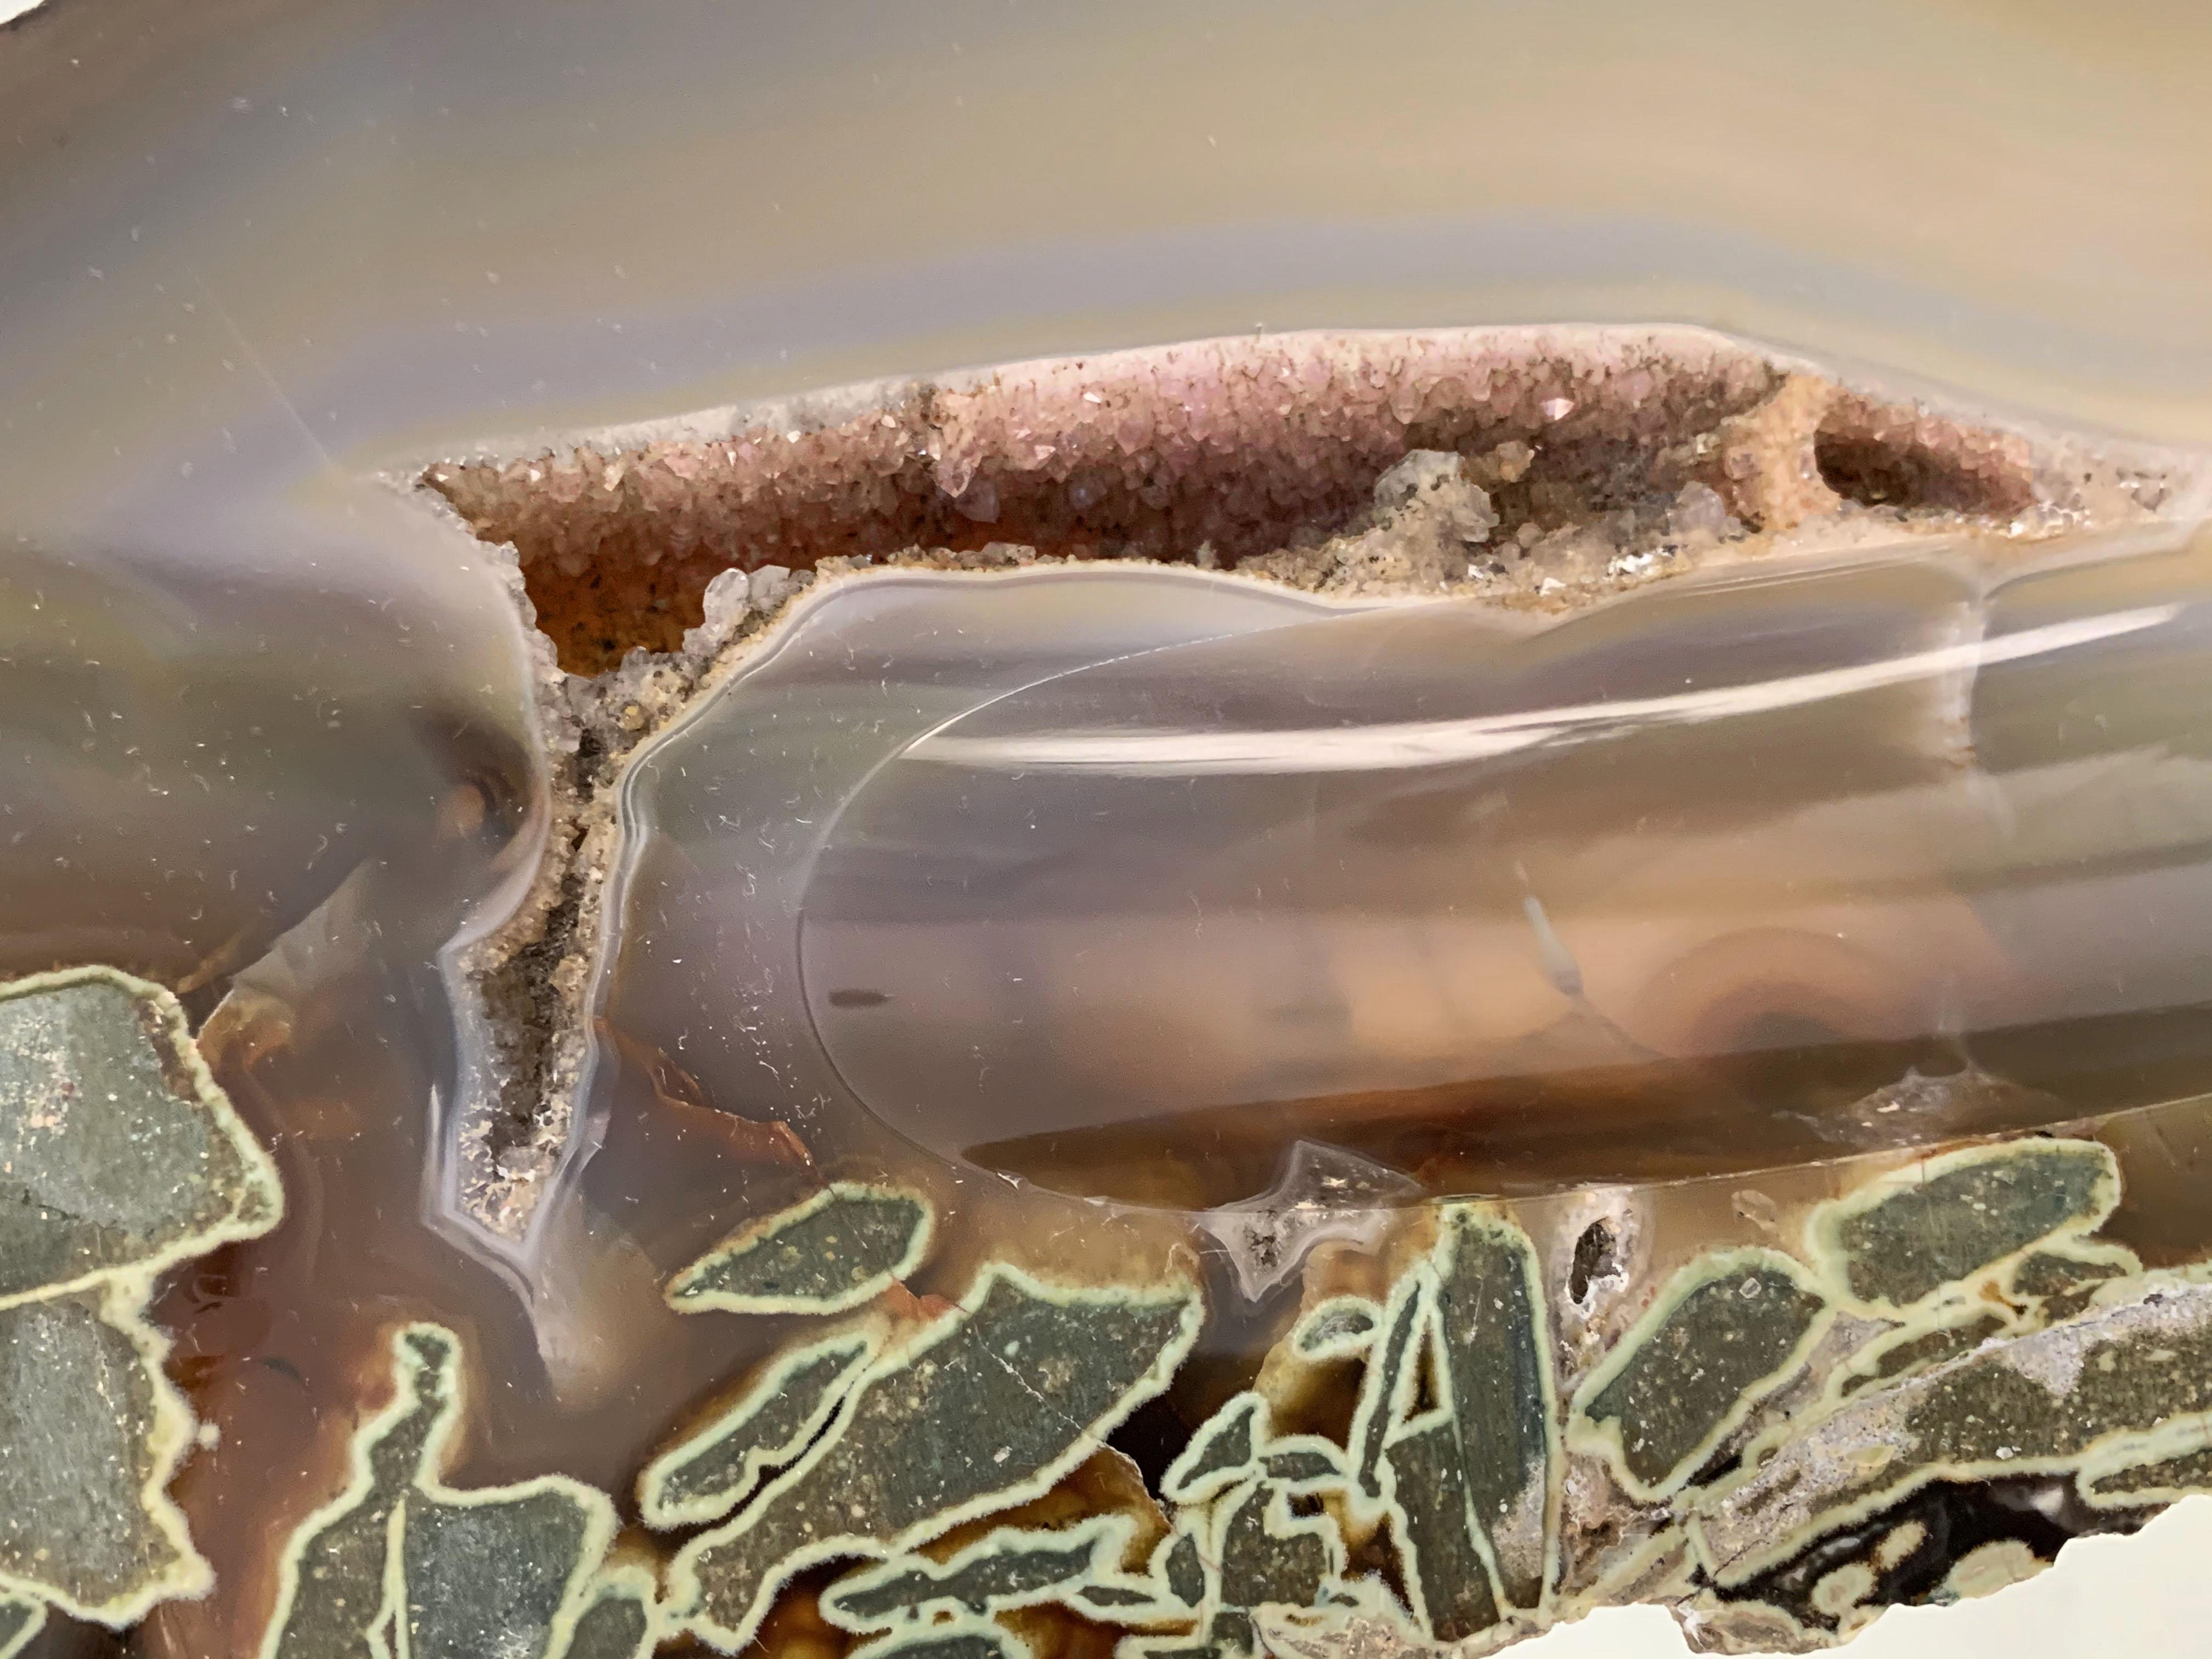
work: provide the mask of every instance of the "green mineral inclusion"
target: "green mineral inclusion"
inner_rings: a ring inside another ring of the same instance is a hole
[[[859,1306],[916,1270],[927,1256],[934,1227],[932,1208],[920,1194],[892,1186],[840,1182],[799,1205],[744,1226],[678,1273],[667,1288],[667,1301],[678,1311],[717,1310],[744,1313],[833,1313]]]

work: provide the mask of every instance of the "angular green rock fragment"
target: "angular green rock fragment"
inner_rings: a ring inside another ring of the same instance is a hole
[[[556,1650],[555,1659],[647,1659],[661,1633],[653,1576],[642,1567],[625,1566],[605,1570],[591,1583],[564,1649]]]
[[[1172,1595],[1187,1606],[1195,1607],[1206,1597],[1207,1577],[1199,1540],[1193,1531],[1183,1528],[1162,1545],[1157,1561],[1157,1571]]]
[[[1492,1628],[1501,1618],[1489,1565],[1476,1532],[1456,1425],[1448,1413],[1436,1410],[1397,1431],[1389,1444],[1384,1464],[1394,1531],[1401,1542],[1401,1571],[1414,1620],[1424,1633],[1438,1642],[1457,1642]]]
[[[1162,1480],[1162,1495],[1172,1503],[1187,1505],[1206,1503],[1249,1472],[1255,1455],[1256,1437],[1264,1437],[1267,1403],[1257,1394],[1242,1393],[1232,1397],[1194,1433],[1185,1449],[1169,1468]],[[1255,1419],[1261,1425],[1255,1436]]]
[[[1314,1437],[1280,1437],[1272,1441],[1258,1459],[1258,1467],[1270,1480],[1294,1493],[1304,1494],[1342,1486],[1347,1479],[1340,1452],[1332,1445]]]
[[[859,1306],[918,1269],[927,1253],[933,1229],[933,1213],[924,1198],[900,1188],[859,1183],[835,1183],[801,1204],[743,1227],[678,1274],[668,1288],[665,1300],[679,1312],[716,1310],[746,1313],[831,1313]]]
[[[466,1659],[495,1653],[507,1659],[547,1659],[567,1650],[578,1620],[588,1608],[588,1584],[616,1529],[612,1506],[604,1495],[563,1477],[546,1476],[503,1487],[456,1492],[439,1481],[462,1407],[459,1339],[442,1327],[417,1323],[393,1335],[394,1399],[355,1435],[350,1476],[338,1497],[309,1516],[295,1532],[280,1563],[278,1598],[260,1650],[264,1659],[387,1659],[392,1626],[408,1659]]]
[[[1382,1311],[1371,1302],[1358,1296],[1338,1296],[1316,1305],[1301,1319],[1293,1334],[1293,1346],[1302,1357],[1315,1360],[1353,1358],[1366,1351],[1382,1322]]]
[[[1414,1340],[1425,1320],[1431,1301],[1426,1268],[1416,1268],[1398,1279],[1385,1312],[1381,1341],[1370,1353],[1349,1433],[1348,1448],[1352,1462],[1352,1480],[1346,1495],[1354,1525],[1373,1519],[1387,1507],[1381,1461],[1390,1432],[1407,1419],[1416,1395],[1419,1376]]]
[[[1287,1512],[1283,1490],[1263,1480],[1240,1489],[1223,1499],[1216,1551],[1218,1562],[1218,1596],[1223,1607],[1245,1611],[1272,1606],[1304,1609],[1317,1606],[1323,1590],[1342,1566],[1343,1547],[1333,1524],[1323,1517],[1297,1517]]]
[[[898,1558],[841,1580],[821,1601],[822,1612],[831,1623],[857,1632],[884,1629],[937,1607],[978,1614],[1074,1597],[1103,1571],[1112,1573],[1132,1529],[1126,1516],[1099,1516],[1070,1528],[1049,1530],[1007,1528],[992,1533],[941,1564],[920,1558]]]
[[[17,1659],[46,1626],[47,1611],[44,1604],[34,1601],[0,1600],[0,1659]]]
[[[2008,1275],[2007,1293],[2014,1300],[2033,1302],[2045,1320],[2053,1322],[2070,1318],[2087,1307],[2105,1284],[2138,1274],[2143,1270],[2140,1259],[2124,1246],[2095,1240],[2073,1239],[2057,1248],[2036,1250],[2020,1259]]]
[[[1007,1265],[987,1268],[961,1306],[867,1368],[847,1407],[799,1462],[768,1486],[733,1520],[687,1544],[671,1569],[671,1600],[689,1631],[730,1651],[750,1639],[780,1585],[808,1565],[841,1555],[902,1553],[966,1521],[1035,1498],[1091,1452],[1128,1413],[1164,1389],[1194,1340],[1203,1304],[1191,1284],[1087,1289],[1051,1287]]]
[[[468,1659],[481,1654],[532,1659],[552,1653],[582,1610],[586,1581],[612,1538],[614,1517],[604,1497],[559,1477],[543,1477],[520,1486],[435,1496],[419,1490],[404,1499],[398,1522],[409,1654],[417,1659]]]
[[[1949,1311],[1948,1316],[1931,1324],[1911,1325],[1876,1341],[1852,1357],[1850,1365],[1838,1370],[1833,1385],[1838,1397],[1846,1397],[1871,1384],[1892,1381],[1958,1357],[2013,1328],[2010,1317],[1992,1309],[1971,1306]]]
[[[665,1529],[718,1520],[745,1496],[767,1471],[789,1462],[821,1431],[878,1345],[875,1333],[849,1333],[794,1348],[775,1358],[759,1380],[733,1406],[691,1437],[654,1458],[640,1475],[637,1492],[641,1517],[649,1527]]]
[[[849,1659],[1031,1659],[1031,1650],[1006,1630],[988,1620],[969,1616],[945,1623],[897,1632],[855,1650]]]
[[[1498,1575],[1499,1596],[1507,1606],[1528,1609],[1540,1602],[1553,1567],[1551,1521],[1559,1455],[1555,1440],[1556,1402],[1540,1266],[1532,1243],[1519,1228],[1469,1208],[1446,1212],[1434,1258],[1434,1316],[1441,1401],[1453,1425],[1464,1470],[1463,1485],[1472,1516]]]
[[[166,989],[109,969],[90,967],[0,985],[0,1306],[88,1285],[108,1275],[130,1274],[143,1291],[167,1267],[230,1241],[258,1237],[276,1225],[283,1209],[276,1168],[216,1086],[188,1036],[181,1010]]]
[[[1569,1431],[1571,1445],[1605,1456],[1626,1490],[1648,1502],[1679,1491],[1761,1399],[1797,1370],[1828,1321],[1828,1304],[1801,1265],[1776,1251],[1750,1249],[1717,1253],[1680,1269],[1662,1288],[1652,1306],[1577,1390]]]
[[[1808,1237],[1811,1247],[1851,1300],[1878,1313],[1908,1310],[2046,1238],[2092,1231],[2110,1214],[2119,1195],[2117,1164],[2110,1150],[2094,1141],[2030,1139],[1948,1154],[1895,1170],[1815,1212]]]
[[[2193,1434],[2212,1406],[2212,1287],[2169,1279],[2136,1302],[2098,1308],[2074,1320],[2000,1342],[1930,1371],[1860,1394],[1820,1422],[1788,1425],[1753,1449],[1765,1455],[1739,1479],[1701,1499],[1693,1527],[1701,1557],[1723,1585],[1740,1583],[1830,1532],[1854,1525],[1935,1481],[1982,1481],[1994,1477],[2071,1473],[2119,1443],[2160,1434]]]
[[[191,1543],[183,1517],[165,1491],[191,1436],[191,1413],[159,1367],[164,1345],[136,1316],[136,1293],[114,1286],[0,1310],[0,1592],[48,1602],[79,1618],[118,1626],[133,1622],[159,1601],[201,1594],[210,1582],[209,1570]]]

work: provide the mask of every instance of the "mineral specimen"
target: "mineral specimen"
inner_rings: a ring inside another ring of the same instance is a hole
[[[422,793],[442,847],[484,846],[453,937],[386,939],[399,912],[372,859],[301,885],[289,930],[179,975],[215,1073],[167,992],[109,969],[71,969],[0,993],[0,1651],[69,1618],[151,1619],[147,1650],[298,1659],[634,1659],[672,1647],[903,1659],[1326,1659],[1501,1646],[1615,1601],[1663,1604],[1715,1646],[1839,1642],[1890,1606],[1969,1594],[2212,1482],[2211,1229],[2185,1157],[2206,1117],[2212,797],[2192,714],[2212,692],[2212,565],[2167,517],[2200,460],[1993,423],[1689,330],[1269,337],[955,376],[407,471],[405,510],[507,544],[512,594],[536,623],[538,776],[496,744]],[[339,1040],[365,1000],[456,999],[436,1064]],[[288,1237],[274,1168],[247,1120],[301,1168]]]

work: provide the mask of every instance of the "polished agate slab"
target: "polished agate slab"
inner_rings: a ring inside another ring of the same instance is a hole
[[[380,678],[372,664],[437,611],[266,596],[271,619],[87,558],[40,562],[9,665],[27,691],[102,624],[138,696],[109,733],[14,716],[69,783],[8,877],[53,957],[122,965],[17,982],[0,1114],[39,1179],[2,1215],[0,1428],[20,1498],[0,1534],[0,1649],[111,1630],[148,1655],[509,1654],[586,1659],[691,1650],[960,1659],[1483,1652],[1613,1604],[1663,1605],[1711,1647],[1794,1650],[1848,1638],[1888,1607],[1976,1595],[2212,1482],[2212,1232],[2193,1157],[2212,1093],[2205,934],[2207,566],[2198,458],[1989,419],[1694,330],[1287,336],[1036,364],[436,459],[393,475],[395,524],[489,545],[532,636],[530,684],[503,683],[458,638],[453,663]],[[269,850],[167,892],[162,845],[235,813]],[[90,919],[41,878],[56,857],[149,878]],[[98,992],[108,1048],[70,1037],[41,998]],[[143,1122],[76,1110],[117,1077],[128,1054]],[[167,697],[156,670],[204,632],[266,647],[206,652]],[[421,1038],[365,1042],[364,1007]]]

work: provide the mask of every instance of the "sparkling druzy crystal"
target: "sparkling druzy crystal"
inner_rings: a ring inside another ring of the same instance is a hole
[[[126,957],[155,981],[82,965],[0,990],[0,1653],[48,1626],[126,1625],[144,1654],[613,1659],[700,1650],[877,1659],[1224,1659],[1487,1650],[1613,1602],[1668,1606],[1713,1647],[1806,1649],[1847,1638],[1887,1606],[1978,1594],[2212,1482],[2212,1212],[2192,1152],[2212,1123],[2212,553],[2181,518],[2202,464],[1937,409],[1694,330],[1264,337],[890,386],[409,470],[412,509],[499,546],[534,636],[536,702],[500,724],[369,704],[361,765],[401,781],[367,823],[343,769],[286,796],[308,743],[219,676],[154,728],[191,743],[247,723],[267,738],[265,915],[221,912],[228,945],[165,954],[120,921],[48,955]],[[445,1045],[431,1084],[354,1029],[365,999],[412,1009]],[[397,883],[448,897],[453,939],[402,931]]]

